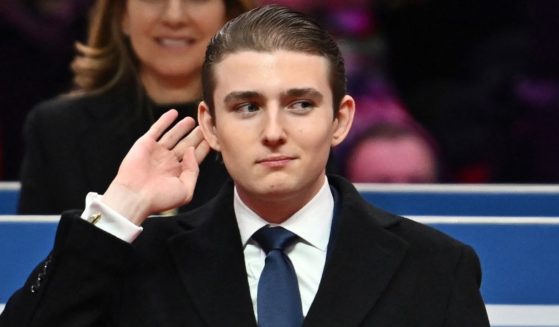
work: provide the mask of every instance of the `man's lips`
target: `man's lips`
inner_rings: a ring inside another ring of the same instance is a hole
[[[271,167],[279,167],[284,166],[292,161],[296,159],[296,158],[292,156],[280,155],[275,155],[271,156],[268,156],[257,160],[256,163]]]

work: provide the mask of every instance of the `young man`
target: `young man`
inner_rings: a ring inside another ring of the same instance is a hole
[[[478,259],[471,248],[425,226],[378,210],[365,202],[350,183],[338,177],[324,175],[329,149],[343,141],[352,123],[355,103],[345,92],[343,60],[335,43],[325,32],[303,15],[272,5],[252,11],[227,24],[208,46],[203,74],[204,99],[199,108],[200,127],[185,137],[194,122],[184,119],[166,132],[177,114],[172,111],[164,115],[132,148],[104,196],[90,195],[85,213],[68,212],[62,216],[52,253],[8,303],[0,321],[5,326],[257,326],[363,326],[489,326],[479,288],[481,275]],[[151,214],[184,204],[192,198],[200,162],[210,147],[220,152],[232,180],[211,203],[189,213],[171,218],[146,218]],[[262,233],[288,235],[290,244],[267,249],[269,241]]]

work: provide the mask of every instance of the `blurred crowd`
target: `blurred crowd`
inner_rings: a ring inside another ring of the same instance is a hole
[[[25,118],[28,112],[38,103],[70,90],[72,83],[72,75],[69,64],[75,55],[74,43],[78,40],[83,40],[86,32],[87,14],[93,0],[0,0],[0,7],[0,180],[18,180],[20,167],[24,150],[22,131]]]
[[[260,3],[279,3],[311,14],[339,40],[346,61],[349,93],[356,98],[358,111],[352,132],[345,144],[335,149],[334,156],[339,172],[356,182],[559,183],[559,137],[555,131],[559,125],[559,59],[559,2],[552,0],[343,0],[260,0]],[[69,66],[75,54],[74,43],[85,40],[87,17],[92,0],[1,0],[0,8],[0,180],[18,180],[23,151],[22,126],[27,113],[38,103],[70,90],[72,86],[72,76]]]

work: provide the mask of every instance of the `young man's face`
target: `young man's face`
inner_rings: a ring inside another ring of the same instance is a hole
[[[241,197],[248,204],[257,201],[279,201],[286,200],[305,203],[317,192],[324,182],[325,167],[331,147],[340,143],[346,135],[353,117],[354,103],[351,97],[345,96],[340,106],[340,113],[334,118],[332,91],[329,84],[328,63],[325,57],[289,51],[260,52],[242,51],[227,56],[214,67],[216,86],[214,94],[215,120],[211,118],[206,107],[202,103],[199,113],[205,136],[215,150],[220,151],[227,169],[234,181]]]

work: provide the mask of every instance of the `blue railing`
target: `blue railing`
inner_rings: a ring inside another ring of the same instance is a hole
[[[492,326],[559,326],[559,186],[527,185],[417,185],[368,184],[356,186],[363,196],[374,205],[432,226],[474,247],[480,258],[483,271],[482,293],[487,304]],[[13,183],[2,186],[0,182],[0,210],[9,209],[0,216],[0,259],[3,264],[0,274],[0,306],[21,285],[36,263],[46,256],[52,245],[58,220],[57,216],[13,216],[19,188]]]

